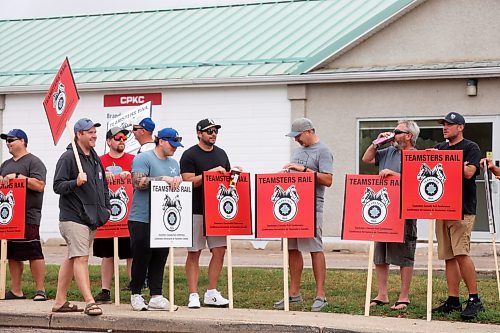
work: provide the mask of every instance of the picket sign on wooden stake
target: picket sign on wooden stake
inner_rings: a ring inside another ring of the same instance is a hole
[[[0,299],[5,299],[6,287],[6,278],[7,256],[7,240],[3,239],[1,241],[1,247],[0,268]]]
[[[364,316],[369,316],[370,310],[371,290],[372,284],[373,270],[374,248],[374,241],[370,242],[369,252],[368,267],[368,271],[366,287],[365,302],[365,309]]]
[[[283,273],[284,295],[284,311],[287,312],[289,311],[289,295],[288,276],[288,272],[289,268],[288,261],[289,263],[288,252],[288,238],[283,238]]]
[[[427,321],[431,321],[432,315],[432,295],[433,293],[432,288],[432,276],[433,272],[432,271],[433,267],[432,263],[433,257],[433,249],[434,229],[435,219],[429,220],[428,237],[428,263],[427,286]]]
[[[174,247],[170,247],[169,250],[169,295],[170,305],[169,312],[174,312],[175,308],[174,284]]]
[[[233,309],[234,304],[233,301],[233,282],[232,261],[232,253],[231,240],[231,236],[226,236],[227,250],[227,263],[228,285],[228,289],[229,305],[229,309]]]
[[[120,293],[119,272],[119,259],[118,252],[119,254],[118,241],[118,237],[113,237],[114,251],[114,258],[113,262],[114,268],[114,279],[115,299],[115,305],[118,306],[120,305]]]

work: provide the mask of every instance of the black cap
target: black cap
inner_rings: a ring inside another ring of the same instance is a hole
[[[214,127],[218,129],[221,128],[221,125],[216,124],[212,119],[208,118],[199,121],[196,126],[196,130],[199,131],[204,131],[212,127]]]
[[[460,114],[456,112],[450,112],[442,119],[438,120],[439,123],[442,124],[445,122],[452,124],[456,124],[463,125],[465,124],[465,120],[463,116]]]

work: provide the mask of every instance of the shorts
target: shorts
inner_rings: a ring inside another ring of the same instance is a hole
[[[95,236],[96,230],[92,230],[87,226],[76,222],[70,221],[60,221],[59,226],[60,231],[61,235],[65,240],[67,244],[68,252],[68,258],[71,259],[75,257],[81,257],[90,255],[90,251]]]
[[[104,258],[114,257],[114,242],[113,238],[96,238],[93,243],[93,255],[97,257]],[[130,245],[130,237],[118,237],[118,255],[119,259],[128,259],[132,258],[131,250]]]
[[[7,243],[7,259],[16,261],[37,260],[43,260],[44,258],[41,245],[39,233],[39,225],[31,224],[25,224],[25,238],[23,239],[9,240]]]
[[[313,238],[288,238],[288,250],[297,250],[303,252],[323,252],[322,232],[323,216],[323,212],[316,212],[316,236]]]
[[[404,243],[382,242],[375,242],[374,261],[375,265],[383,265],[383,264],[400,266],[401,267],[412,267],[414,266],[417,237],[417,231],[416,220],[405,220],[404,237]]]
[[[193,247],[187,248],[188,252],[196,252],[205,249],[207,244],[210,251],[214,248],[221,247],[226,247],[227,243],[226,240],[226,236],[204,236],[203,231],[203,215],[193,215]]]
[[[463,220],[436,220],[436,224],[435,228],[438,245],[438,258],[442,260],[448,260],[460,255],[470,255],[470,239],[475,219],[475,215],[465,214]]]

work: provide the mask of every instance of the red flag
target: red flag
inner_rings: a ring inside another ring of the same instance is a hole
[[[49,90],[43,102],[54,142],[56,146],[65,128],[67,122],[71,116],[79,100],[79,97],[68,59],[66,58],[55,77]]]
[[[8,185],[0,185],[0,239],[24,239],[25,237],[26,196],[27,180],[25,179],[12,179]]]

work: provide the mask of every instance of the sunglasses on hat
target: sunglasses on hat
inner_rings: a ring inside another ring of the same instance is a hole
[[[174,137],[163,137],[159,139],[165,140],[169,140],[175,142],[180,142],[182,141],[182,137],[178,136]]]

